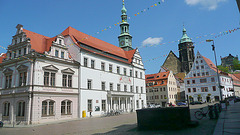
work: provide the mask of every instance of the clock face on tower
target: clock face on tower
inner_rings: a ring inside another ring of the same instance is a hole
[[[123,41],[121,41],[120,44],[123,45],[126,43]]]

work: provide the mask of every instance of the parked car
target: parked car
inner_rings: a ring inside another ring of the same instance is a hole
[[[178,101],[177,106],[186,106],[187,104],[183,102],[179,102]]]
[[[189,104],[193,105],[198,104],[204,104],[202,102],[198,101],[194,101]]]
[[[240,102],[240,97],[235,96],[232,96],[225,98],[229,101],[234,100],[234,102]]]

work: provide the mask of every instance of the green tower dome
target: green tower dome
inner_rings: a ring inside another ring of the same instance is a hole
[[[187,29],[183,28],[183,35],[181,39],[180,38],[180,43],[191,42],[193,41],[187,36],[186,30]]]

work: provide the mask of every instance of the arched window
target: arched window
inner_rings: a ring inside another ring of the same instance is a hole
[[[68,100],[65,100],[61,102],[61,114],[64,115],[71,115],[72,113],[71,108],[73,107],[71,107],[72,105],[72,101]]]
[[[52,116],[56,114],[54,114],[55,112],[54,113],[55,106],[55,102],[52,100],[44,100],[46,101],[42,101],[42,117],[47,116]]]
[[[3,116],[9,116],[10,104],[9,102],[5,102],[4,104],[3,102],[3,108],[4,106],[3,111]]]
[[[18,109],[17,116],[24,116],[25,114],[25,102],[23,101],[18,102],[18,106],[17,104]]]

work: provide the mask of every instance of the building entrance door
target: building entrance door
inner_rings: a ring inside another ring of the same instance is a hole
[[[162,107],[166,107],[166,102],[162,102]]]

